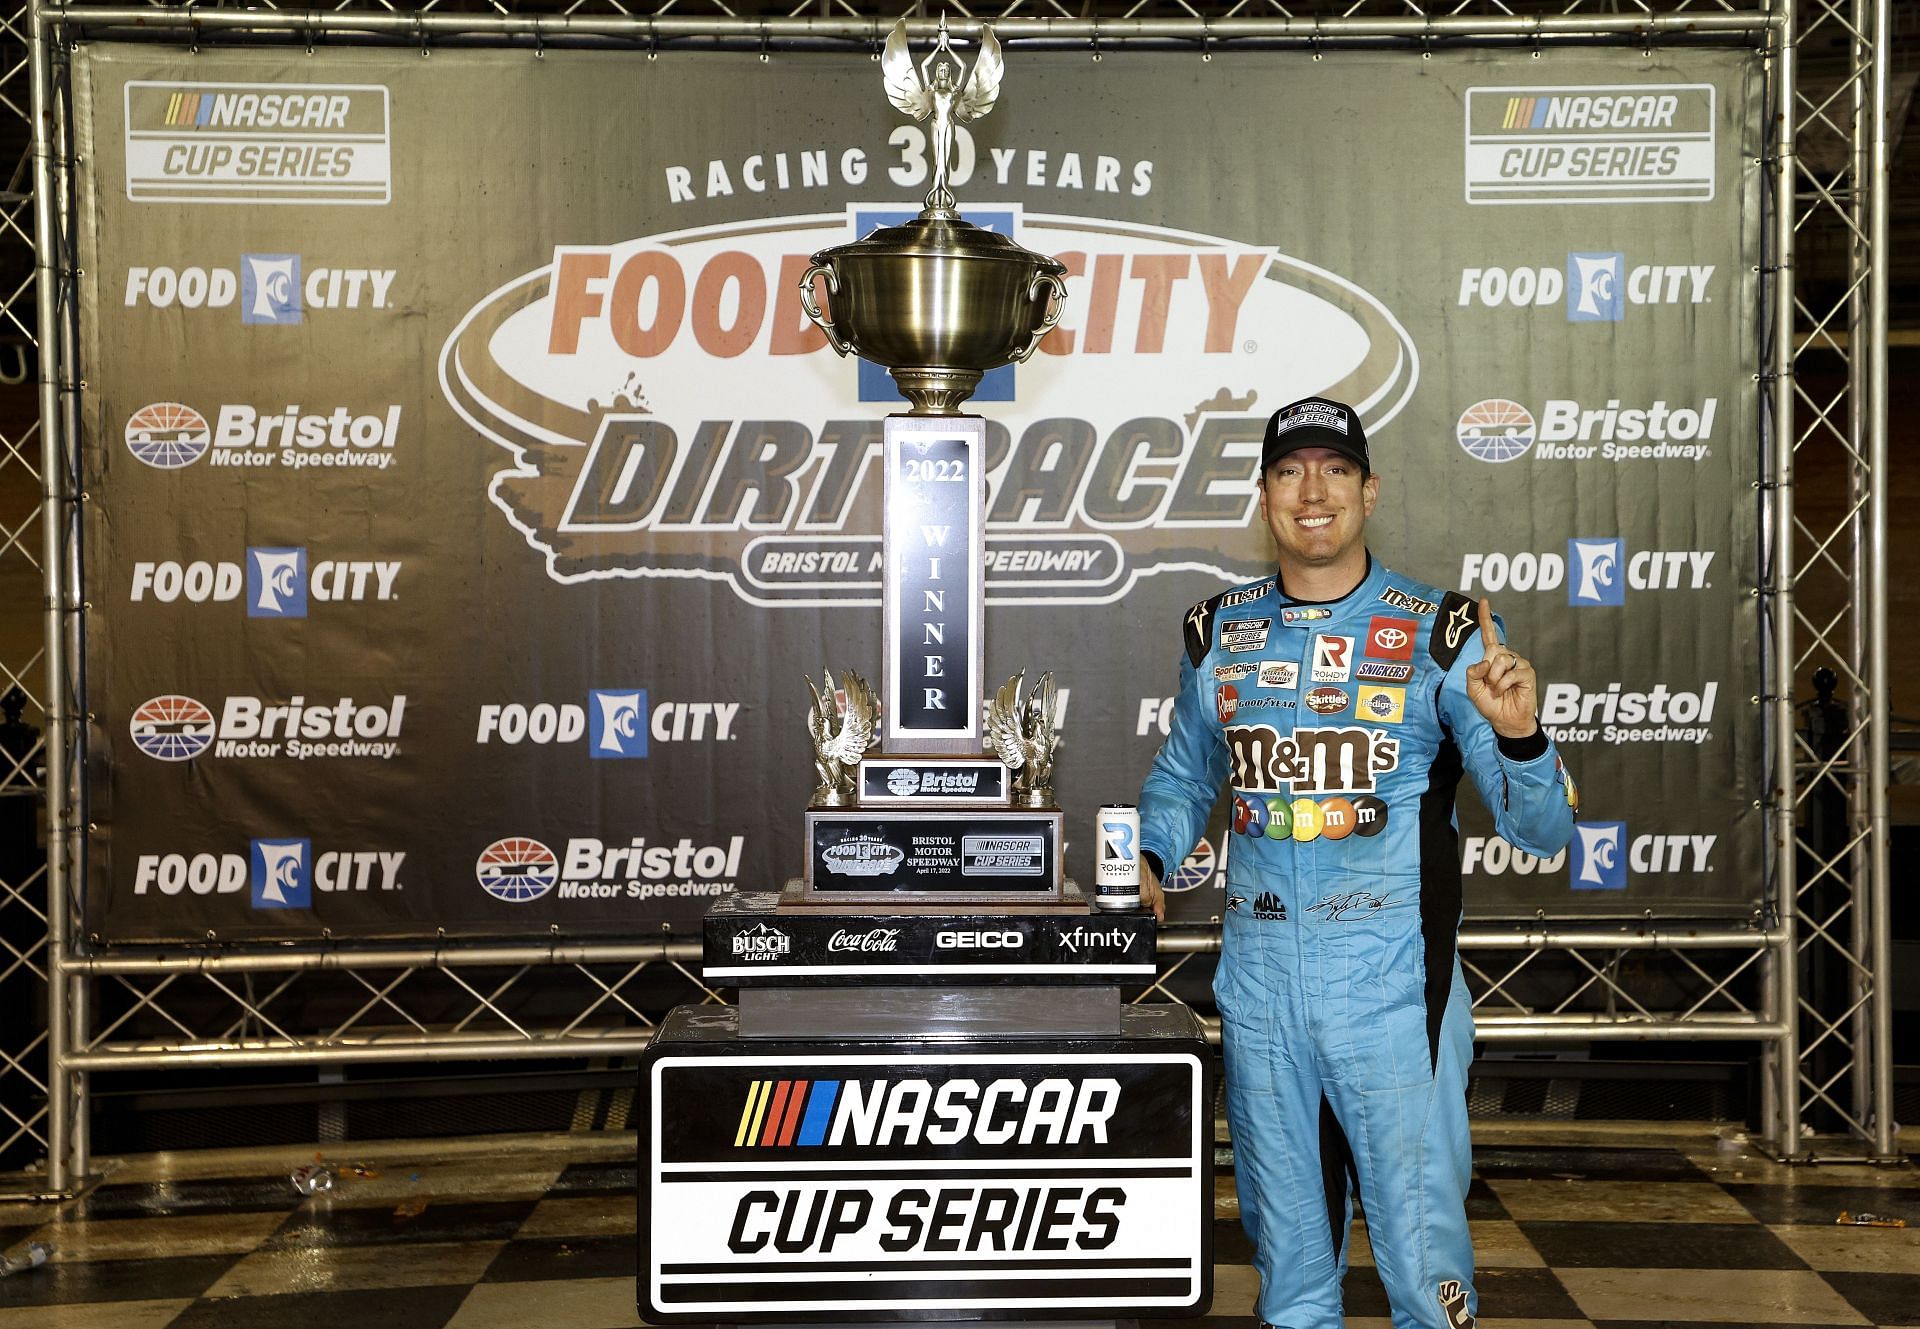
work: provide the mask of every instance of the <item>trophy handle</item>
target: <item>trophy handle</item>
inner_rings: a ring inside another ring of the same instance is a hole
[[[814,264],[807,269],[800,282],[801,300],[804,312],[825,334],[836,354],[843,357],[849,353],[851,345],[838,334],[832,321],[823,315],[816,301],[813,284],[815,276],[823,273],[828,279],[829,294],[838,294],[837,275],[830,264]]]
[[[1012,357],[1012,363],[1024,363],[1033,355],[1045,334],[1057,325],[1064,311],[1067,293],[1063,281],[1052,273],[1041,273],[1034,278],[1029,287],[1029,299],[1039,299],[1042,286],[1050,288],[1049,304],[1046,315],[1034,331],[1028,344]]]

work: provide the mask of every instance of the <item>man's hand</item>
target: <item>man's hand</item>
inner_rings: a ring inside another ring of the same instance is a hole
[[[1537,730],[1536,672],[1531,664],[1499,640],[1489,602],[1484,596],[1479,602],[1479,622],[1485,659],[1466,670],[1466,685],[1470,700],[1500,735],[1509,739],[1525,739]]]
[[[1140,886],[1141,901],[1143,906],[1152,910],[1157,921],[1164,923],[1165,917],[1165,898],[1160,882],[1146,858],[1142,856],[1139,860],[1141,881]]]

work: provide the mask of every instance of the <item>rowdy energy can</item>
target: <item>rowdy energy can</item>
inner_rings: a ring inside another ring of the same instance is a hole
[[[1130,804],[1102,805],[1097,814],[1097,860],[1095,874],[1095,904],[1097,908],[1111,910],[1132,910],[1140,908],[1140,818],[1137,808]]]

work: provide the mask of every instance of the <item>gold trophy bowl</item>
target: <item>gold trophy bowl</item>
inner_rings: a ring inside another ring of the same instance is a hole
[[[1059,320],[1065,297],[1065,267],[1053,258],[1024,249],[1009,238],[968,223],[946,208],[930,207],[905,224],[877,229],[863,239],[816,253],[800,284],[804,311],[823,330],[838,355],[852,353],[887,369],[917,416],[954,415],[975,389],[986,370],[1027,360]],[[825,275],[829,308],[824,314],[817,304],[814,280]]]

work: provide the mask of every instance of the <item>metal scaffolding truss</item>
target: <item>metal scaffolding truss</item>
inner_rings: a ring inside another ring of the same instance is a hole
[[[945,6],[960,33],[990,20],[1007,43],[1173,45],[1209,58],[1215,45],[1459,44],[1743,40],[1762,51],[1770,77],[1772,141],[1763,394],[1773,418],[1762,485],[1769,557],[1762,591],[1769,631],[1770,913],[1750,926],[1471,927],[1461,941],[1481,1037],[1490,1041],[1732,1039],[1760,1042],[1769,1067],[1763,1113],[1784,1156],[1817,1156],[1803,1125],[1817,1104],[1845,1139],[1879,1157],[1892,1152],[1887,949],[1884,465],[1885,461],[1886,131],[1889,0],[1236,0],[1001,0]],[[76,261],[68,229],[73,150],[67,138],[66,51],[81,36],[250,44],[334,41],[578,43],[660,47],[717,40],[773,47],[870,46],[901,13],[925,36],[933,8],[867,0],[426,0],[346,0],[318,9],[5,1],[0,118],[20,159],[0,204],[0,336],[37,353],[38,410],[0,416],[0,589],[42,590],[43,644],[0,665],[49,743],[7,746],[0,726],[0,797],[45,802],[47,861],[0,877],[0,1010],[29,1015],[0,1023],[0,1167],[25,1167],[29,1190],[68,1193],[89,1172],[87,1091],[93,1073],[158,1067],[603,1057],[638,1053],[660,1012],[677,1002],[723,1000],[699,978],[695,943],[672,940],[185,951],[87,946],[77,928],[84,837],[79,513]],[[1851,685],[1850,729],[1838,751],[1820,756],[1795,732],[1796,679],[1814,662],[1827,662]],[[1838,221],[1852,241],[1852,281],[1836,304],[1804,293],[1792,262],[1796,237],[1822,219]],[[1842,453],[1850,488],[1837,525],[1817,530],[1794,515],[1795,458]],[[1162,973],[1133,1000],[1176,1000],[1195,989],[1218,929],[1169,929]],[[1837,91],[1796,81],[1796,47],[1813,35],[1844,38],[1852,76]],[[1806,816],[1824,789],[1847,799],[1852,830],[1841,845],[1807,845]],[[1802,356],[1839,353],[1850,368],[1843,391],[1816,399],[1795,380]],[[1843,959],[1840,999],[1802,977],[1825,955]],[[1796,595],[1816,576],[1839,582],[1838,607],[1809,609]],[[1845,145],[1818,156],[1796,150],[1796,135]]]

